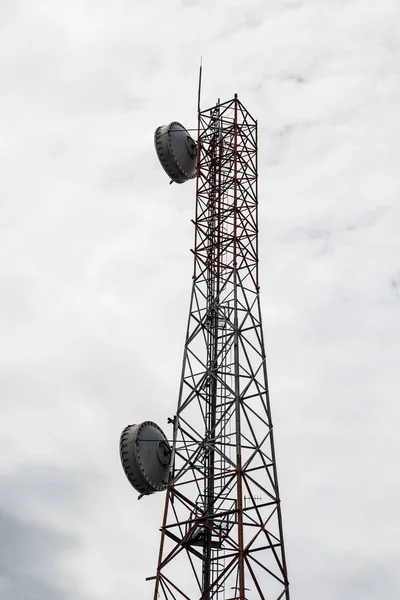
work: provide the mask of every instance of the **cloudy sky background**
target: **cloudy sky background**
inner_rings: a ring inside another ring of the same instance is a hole
[[[259,122],[261,292],[292,600],[397,600],[400,596],[399,388],[400,384],[400,108],[400,6],[397,0],[263,0],[231,1],[5,0],[0,4],[0,156],[2,165],[0,183],[0,596],[6,600],[108,600],[112,598],[152,598],[152,584],[144,581],[156,568],[163,495],[139,501],[120,468],[118,449],[120,431],[129,423],[153,419],[168,431],[166,420],[175,410],[192,273],[194,185],[170,186],[153,153],[153,129],[174,119],[195,127],[198,66],[201,53],[204,66],[203,109],[236,93]]]

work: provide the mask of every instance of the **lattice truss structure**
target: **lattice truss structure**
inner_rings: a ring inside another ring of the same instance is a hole
[[[267,379],[266,362],[260,308],[258,273],[257,142],[257,124],[236,96],[231,100],[199,112],[194,261],[193,284],[177,411],[174,420],[173,464],[167,491],[154,598],[196,600],[270,600],[289,599],[280,504]]]

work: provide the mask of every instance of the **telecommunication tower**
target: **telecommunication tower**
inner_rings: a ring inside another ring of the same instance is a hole
[[[266,361],[260,306],[258,260],[258,204],[257,123],[235,94],[233,99],[198,112],[197,143],[180,123],[173,122],[156,130],[155,143],[160,162],[173,182],[181,183],[196,178],[196,195],[193,281],[177,408],[172,419],[173,433],[171,443],[158,426],[150,421],[126,427],[121,436],[120,451],[125,472],[133,486],[143,495],[165,490],[166,495],[158,559],[154,583],[154,600],[290,600],[282,525],[281,508],[267,378]]]

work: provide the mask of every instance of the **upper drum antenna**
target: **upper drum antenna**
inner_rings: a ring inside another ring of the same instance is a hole
[[[197,147],[196,143],[182,124],[175,121],[167,125],[160,126],[156,129],[154,137],[155,147],[159,161],[164,170],[171,179],[171,182],[182,183],[194,178],[196,173],[196,165]]]

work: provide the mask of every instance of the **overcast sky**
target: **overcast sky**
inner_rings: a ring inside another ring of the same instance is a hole
[[[121,470],[118,451],[119,433],[129,423],[154,420],[168,432],[166,420],[175,411],[192,273],[194,183],[170,187],[152,148],[155,127],[173,120],[195,127],[198,63],[203,55],[203,109],[236,93],[259,122],[261,294],[292,600],[398,600],[400,596],[400,436],[400,109],[400,5],[398,0],[169,0],[2,0],[0,7],[0,463],[0,600],[99,600],[152,598],[152,584],[144,581],[155,572],[164,495],[139,500]]]

